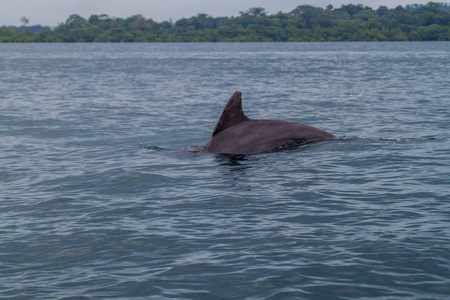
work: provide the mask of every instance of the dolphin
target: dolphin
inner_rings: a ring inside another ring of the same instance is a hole
[[[230,97],[215,127],[210,140],[202,146],[191,147],[189,150],[195,152],[208,152],[222,154],[244,155],[268,153],[273,152],[307,143],[324,140],[337,139],[334,135],[323,130],[297,122],[291,121],[264,119],[252,119],[245,116],[242,107],[242,93],[237,91]]]

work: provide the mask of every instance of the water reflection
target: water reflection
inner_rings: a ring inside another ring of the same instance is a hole
[[[242,178],[249,173],[250,170],[255,168],[259,169],[259,162],[260,158],[254,156],[240,155],[216,154],[214,161],[221,167],[220,169],[222,174],[221,178],[229,180],[227,179],[237,180]]]
[[[215,161],[216,161],[220,164],[218,165],[238,166],[245,166],[245,162],[249,160],[249,156],[247,155],[243,155],[223,154],[217,154],[216,157]]]

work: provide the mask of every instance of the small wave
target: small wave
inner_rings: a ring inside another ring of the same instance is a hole
[[[141,144],[139,147],[139,148],[144,149],[158,151],[166,151],[169,149],[162,148],[157,146]]]
[[[367,141],[380,142],[401,143],[418,143],[434,142],[443,140],[435,137],[423,138],[385,138],[381,137],[359,136],[345,136],[340,138],[340,140],[357,141]]]
[[[208,152],[204,147],[200,146],[190,146],[185,149],[185,150],[189,152],[198,153]]]

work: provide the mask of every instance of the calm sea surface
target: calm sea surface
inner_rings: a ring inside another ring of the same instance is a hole
[[[168,299],[450,299],[450,42],[434,43],[317,43],[175,44],[0,44],[0,299],[103,299],[107,298]],[[244,110],[249,117],[294,120],[326,130],[346,140],[320,143],[277,153],[235,157],[186,151],[189,147],[206,143],[228,98],[237,90],[242,91]]]

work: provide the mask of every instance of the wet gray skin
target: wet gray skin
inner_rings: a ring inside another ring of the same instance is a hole
[[[205,145],[191,148],[190,151],[196,151],[226,154],[240,154],[242,155],[267,153],[281,150],[296,146],[300,144],[324,140],[335,139],[334,135],[311,126],[292,121],[251,119],[246,117],[242,109],[242,104],[241,93],[236,91],[231,97],[225,107],[213,132],[212,137]]]

